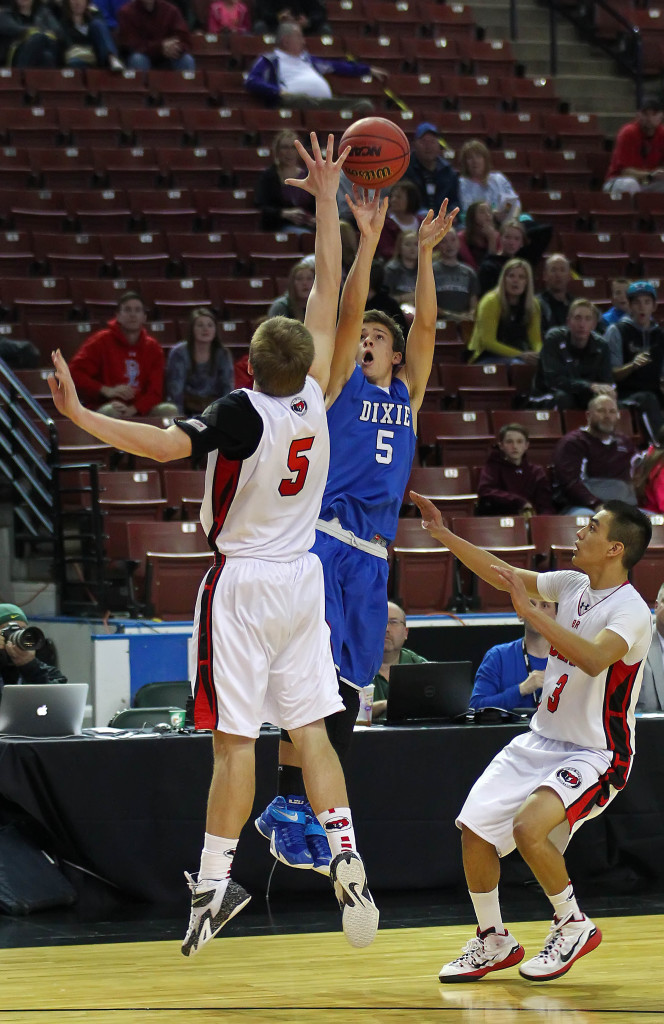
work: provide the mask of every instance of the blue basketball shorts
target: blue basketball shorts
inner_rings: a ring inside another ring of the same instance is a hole
[[[361,687],[370,683],[382,664],[387,620],[387,593],[388,561],[347,544],[328,534],[317,531],[315,543],[312,550],[320,559],[323,567],[326,617],[330,629],[333,658],[341,679],[353,687]]]

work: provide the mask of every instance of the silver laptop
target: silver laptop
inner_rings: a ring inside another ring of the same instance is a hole
[[[0,734],[30,737],[58,737],[80,734],[84,715],[88,691],[88,683],[69,683],[65,684],[12,684],[4,686],[0,703]]]

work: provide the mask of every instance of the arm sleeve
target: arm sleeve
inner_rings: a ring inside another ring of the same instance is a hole
[[[622,342],[622,337],[617,324],[611,324],[604,335],[604,339],[609,349],[610,364],[613,369],[624,365]]]
[[[151,409],[163,400],[164,378],[164,353],[157,341],[152,340],[145,355],[146,361],[145,375],[141,375],[143,379],[143,390],[134,398],[134,404],[139,415],[148,415]]]
[[[25,683],[34,684],[60,684],[67,683],[67,678],[57,667],[46,664],[35,657],[34,660],[20,667],[20,677]]]
[[[528,674],[524,671],[522,678],[515,683],[505,678],[505,660],[501,657],[497,648],[491,648],[487,652],[478,668],[470,701],[470,707],[476,710],[485,707],[499,707],[509,710],[517,706],[523,700],[519,690],[519,684]]]
[[[271,100],[277,100],[280,94],[280,91],[275,70],[271,63],[265,56],[261,56],[256,61],[248,73],[245,83],[246,89],[250,92]]]
[[[232,460],[240,460],[248,458],[255,453],[262,437],[264,427],[262,418],[252,403],[247,393],[243,391],[236,391],[215,402],[198,417],[176,421],[176,425],[191,437],[193,456],[201,456],[217,449],[226,458]]]
[[[331,74],[336,74],[348,77],[360,77],[370,73],[370,66],[367,64],[336,59],[326,59],[313,56],[310,58],[313,66],[321,75],[325,76]]]
[[[104,383],[102,379],[102,373],[101,350],[103,342],[100,342],[98,335],[91,335],[83,344],[70,361],[70,371],[75,385],[84,404],[94,401],[101,399],[100,390]]]
[[[601,500],[589,490],[581,480],[581,468],[585,453],[575,438],[569,435],[562,438],[556,447],[554,455],[554,464],[555,472],[558,482],[564,493],[565,503],[572,505],[594,508],[601,504]]]

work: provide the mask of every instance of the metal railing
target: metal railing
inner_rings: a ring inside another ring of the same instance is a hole
[[[643,41],[640,29],[629,21],[622,12],[606,0],[585,0],[572,4],[558,0],[541,0],[549,11],[549,52],[550,74],[555,75],[558,70],[558,14],[575,26],[585,40],[615,59],[622,69],[635,80],[635,109],[639,110],[643,96]],[[603,10],[619,27],[614,40],[597,37],[595,30],[597,8]],[[517,40],[519,35],[517,0],[510,0],[509,15],[511,40]]]

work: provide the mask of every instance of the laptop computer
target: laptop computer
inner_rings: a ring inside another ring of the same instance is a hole
[[[41,684],[7,685],[3,688],[0,704],[0,734],[30,737],[57,737],[81,734],[82,725],[88,692],[88,683],[69,683],[65,684]]]
[[[454,662],[429,662],[418,664],[395,665],[391,668],[386,713],[386,725],[408,724],[421,721],[433,722],[437,721],[448,722],[462,715],[467,711],[473,687],[473,667],[470,661]]]

